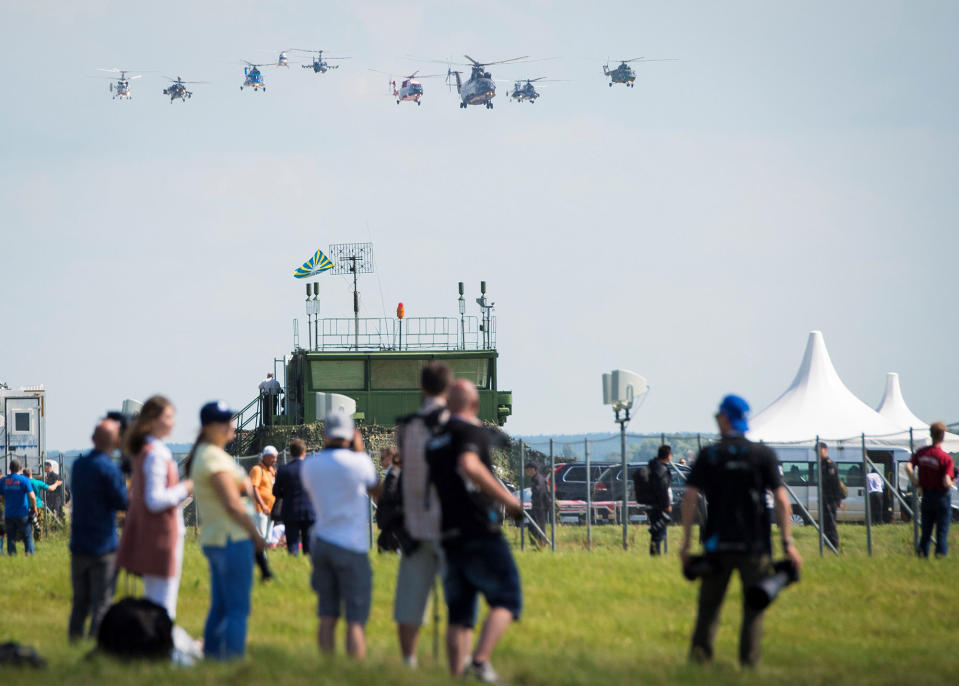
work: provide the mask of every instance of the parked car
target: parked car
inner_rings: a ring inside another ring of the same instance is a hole
[[[574,462],[558,465],[553,475],[556,486],[556,500],[587,500],[587,472],[585,463]],[[602,474],[612,464],[607,462],[594,463],[590,462],[590,485],[596,483]]]

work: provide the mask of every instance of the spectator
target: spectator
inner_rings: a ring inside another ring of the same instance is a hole
[[[131,458],[132,478],[129,494],[129,509],[124,524],[117,556],[117,566],[143,577],[144,597],[165,608],[171,619],[175,621],[185,533],[181,504],[193,493],[193,484],[190,480],[180,481],[176,462],[162,439],[170,435],[175,424],[175,411],[170,401],[160,395],[149,398],[125,435],[126,453]]]
[[[67,489],[65,483],[62,488],[51,489],[47,494],[47,509],[49,514],[59,522],[64,522],[64,515],[63,508],[67,498]],[[56,463],[52,460],[46,460],[44,464],[44,482],[50,486],[58,484],[62,484],[59,473],[56,470]]]
[[[10,472],[7,476],[0,479],[0,492],[4,496],[5,514],[5,527],[7,535],[7,554],[16,555],[16,542],[18,538],[24,541],[24,553],[28,556],[34,553],[33,531],[30,522],[30,517],[36,515],[37,511],[36,497],[28,479],[22,475],[20,462],[15,458],[10,460],[9,467]]]
[[[531,540],[541,547],[547,545],[548,541],[545,535],[551,504],[550,494],[545,479],[533,461],[525,464],[525,477],[530,489],[530,516],[537,526],[529,528]]]
[[[269,445],[263,449],[259,463],[251,468],[249,476],[253,487],[252,493],[255,504],[255,519],[259,533],[265,539],[270,539],[270,530],[272,526],[271,513],[276,498],[273,494],[274,485],[276,477],[276,464],[278,452],[274,446]]]
[[[334,412],[326,416],[324,423],[324,449],[304,462],[301,471],[302,485],[309,496],[316,516],[310,548],[313,565],[312,586],[318,597],[318,611],[319,617],[318,642],[321,652],[330,653],[334,652],[336,624],[345,606],[347,654],[359,660],[366,656],[365,625],[369,616],[372,592],[372,572],[368,557],[368,538],[369,496],[378,497],[381,487],[372,461],[365,452],[361,435],[355,428],[352,419],[343,412]]]
[[[420,386],[423,402],[418,412],[399,421],[397,427],[397,443],[403,466],[403,477],[400,483],[402,510],[402,528],[410,540],[399,561],[394,602],[394,614],[403,661],[410,667],[417,666],[417,648],[419,631],[424,621],[431,591],[441,570],[442,552],[440,546],[440,504],[435,488],[428,481],[429,470],[425,457],[426,444],[432,436],[444,427],[450,416],[446,408],[446,394],[453,377],[450,367],[442,362],[433,362],[423,368],[420,378]]]
[[[876,469],[872,469],[867,475],[866,480],[867,489],[870,505],[871,523],[878,525],[883,524],[883,512],[884,508],[883,501],[883,484],[882,479]]]
[[[41,520],[45,517],[44,512],[45,512],[44,501],[45,497],[44,492],[51,491],[55,491],[61,484],[58,482],[52,485],[48,485],[45,481],[34,478],[32,471],[29,467],[23,467],[22,474],[30,481],[31,487],[36,497],[37,509],[37,515],[32,518],[32,522],[35,540],[39,539],[41,535]]]
[[[116,529],[116,512],[128,508],[127,490],[121,472],[111,459],[120,442],[120,426],[115,420],[104,419],[97,426],[92,437],[94,450],[76,459],[73,465],[71,478],[74,503],[70,534],[71,574],[73,602],[68,628],[69,639],[74,642],[82,637],[86,620],[90,619],[88,635],[95,638],[101,620],[112,602],[116,583],[116,551],[118,544]]]
[[[274,416],[278,413],[278,404],[279,396],[283,391],[282,387],[274,377],[274,373],[268,373],[265,379],[258,385],[261,402],[261,424],[267,426],[272,425]]]
[[[820,467],[822,471],[823,505],[823,520],[822,524],[823,534],[838,551],[839,541],[837,526],[837,513],[843,499],[842,485],[836,464],[828,456],[828,445],[824,442],[820,442],[818,446],[820,461]]]
[[[661,445],[658,450],[657,455],[648,465],[649,475],[650,508],[648,512],[649,530],[651,538],[649,551],[651,556],[656,556],[662,554],[662,544],[666,539],[668,525],[672,508],[672,497],[671,493],[672,475],[669,466],[672,456],[671,445]]]
[[[281,499],[280,518],[284,525],[287,549],[290,555],[298,555],[302,542],[303,554],[308,555],[310,551],[310,530],[315,520],[313,508],[308,495],[303,489],[300,474],[306,451],[305,443],[300,439],[293,439],[289,447],[291,461],[278,470],[273,492],[276,498]]]
[[[184,465],[195,485],[198,513],[202,523],[200,542],[209,564],[211,602],[204,629],[204,653],[207,658],[218,659],[238,658],[244,655],[253,577],[254,553],[265,550],[265,542],[257,530],[252,511],[245,506],[241,497],[252,493],[252,485],[246,474],[224,450],[235,434],[232,418],[234,414],[224,402],[209,402],[200,411],[201,431]]]
[[[385,447],[380,450],[380,466],[383,470],[383,481],[382,494],[377,501],[375,520],[381,532],[377,540],[377,547],[379,552],[394,552],[400,550],[402,546],[402,506],[400,492],[400,476],[402,472],[401,463],[397,450],[393,447]]]
[[[430,479],[435,486],[441,503],[441,538],[445,555],[444,592],[448,608],[447,648],[450,672],[457,678],[467,671],[469,675],[485,683],[496,683],[499,679],[490,661],[494,648],[512,621],[519,618],[523,606],[519,575],[508,544],[501,534],[498,507],[504,505],[509,515],[519,517],[523,512],[522,504],[493,475],[487,431],[478,419],[479,395],[474,385],[464,380],[457,380],[451,387],[447,397],[447,404],[451,417],[445,428],[428,443],[426,456],[430,469]],[[482,593],[490,609],[471,659],[467,658],[476,618],[477,593]]]
[[[743,590],[764,577],[771,565],[770,521],[763,495],[767,489],[773,492],[775,512],[782,535],[784,550],[798,571],[802,561],[791,537],[791,508],[775,454],[770,448],[746,440],[748,403],[736,395],[726,395],[715,418],[721,434],[720,441],[701,450],[689,475],[682,505],[683,538],[680,554],[684,566],[691,562],[689,553],[691,528],[695,519],[699,493],[704,493],[709,506],[706,520],[704,550],[714,563],[714,571],[702,578],[695,629],[691,641],[690,658],[697,662],[710,662],[713,657],[713,644],[718,625],[720,608],[733,570],[738,570]],[[763,612],[745,603],[740,637],[739,658],[741,665],[754,668],[759,662]]]
[[[920,487],[922,492],[921,513],[921,522],[922,530],[917,553],[923,557],[928,557],[933,526],[936,528],[936,556],[946,556],[948,552],[948,533],[951,515],[951,499],[950,488],[955,482],[955,467],[951,456],[940,447],[945,437],[946,428],[943,422],[935,422],[929,427],[932,445],[922,448],[913,455],[906,467],[907,472],[912,483]]]

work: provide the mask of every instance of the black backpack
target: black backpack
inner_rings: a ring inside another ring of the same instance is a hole
[[[416,545],[406,532],[404,524],[403,505],[401,486],[402,470],[398,477],[390,474],[385,478],[383,492],[377,503],[376,516],[376,522],[381,532],[376,540],[379,552],[394,552],[400,550],[407,554],[412,553]]]
[[[654,504],[650,476],[650,471],[648,466],[644,466],[637,469],[633,472],[634,490],[634,496],[637,503],[641,504],[650,505]]]
[[[97,639],[98,650],[122,659],[169,659],[173,648],[172,630],[173,624],[164,607],[144,598],[126,597],[112,605],[104,616],[99,627]]]

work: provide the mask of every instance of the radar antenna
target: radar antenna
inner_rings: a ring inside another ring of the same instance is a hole
[[[365,243],[352,243],[330,244],[329,249],[329,258],[334,264],[332,275],[353,275],[354,344],[355,349],[359,350],[359,308],[358,275],[362,273],[367,274],[374,272],[373,252],[373,243],[367,242]]]

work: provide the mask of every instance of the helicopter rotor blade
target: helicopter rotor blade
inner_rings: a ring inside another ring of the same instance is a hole
[[[513,63],[524,60],[529,60],[528,56],[524,56],[486,63],[479,62],[467,55],[463,55],[472,62],[472,66],[481,67]]]

